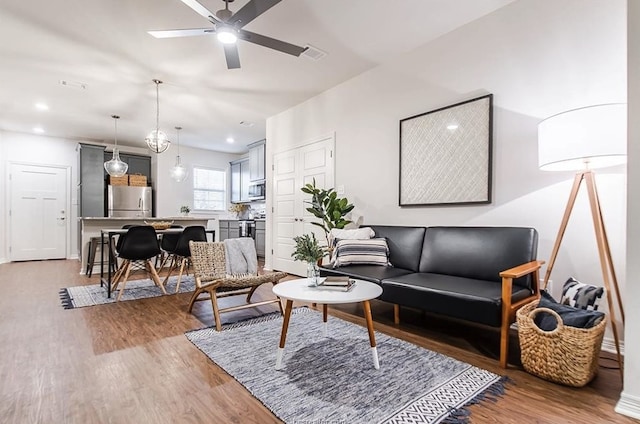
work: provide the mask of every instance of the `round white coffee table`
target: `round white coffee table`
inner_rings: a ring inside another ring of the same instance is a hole
[[[379,297],[382,293],[382,288],[377,284],[357,279],[354,286],[348,291],[321,289],[310,286],[310,281],[305,278],[278,283],[273,287],[273,291],[276,296],[286,300],[285,312],[276,362],[275,369],[281,369],[287,332],[292,309],[293,301],[298,301],[323,304],[323,314],[324,330],[326,335],[327,317],[327,305],[362,302],[368,331],[372,355],[375,369],[379,369],[379,365],[369,300]]]

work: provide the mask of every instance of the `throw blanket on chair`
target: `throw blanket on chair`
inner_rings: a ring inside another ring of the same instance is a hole
[[[226,273],[232,276],[249,275],[257,275],[257,254],[255,248],[254,240],[248,237],[225,239],[224,241],[226,264]]]

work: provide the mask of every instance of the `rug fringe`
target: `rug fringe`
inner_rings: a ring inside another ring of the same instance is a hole
[[[63,288],[59,290],[59,295],[62,306],[65,309],[73,309],[74,307],[71,296],[66,288]]]
[[[501,378],[471,399],[461,407],[457,408],[452,408],[450,411],[450,415],[440,422],[444,424],[469,424],[470,412],[467,407],[481,402],[486,400],[496,402],[505,394],[505,385],[514,382],[507,376],[502,376]]]

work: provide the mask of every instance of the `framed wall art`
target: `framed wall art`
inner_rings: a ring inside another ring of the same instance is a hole
[[[400,121],[400,171],[399,206],[485,204],[491,203],[492,167],[492,94],[483,96],[404,119]]]

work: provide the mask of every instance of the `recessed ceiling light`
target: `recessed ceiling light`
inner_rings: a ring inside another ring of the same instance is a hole
[[[254,123],[247,121],[240,121],[239,125],[246,127],[251,127],[255,124]]]
[[[38,126],[33,128],[33,132],[40,134],[44,133],[46,131],[41,127]]]
[[[234,143],[234,141],[235,141],[233,137],[228,137],[226,140],[227,143]]]
[[[35,103],[35,108],[39,110],[44,111],[49,110],[49,106],[46,103],[42,102],[37,102],[39,103]]]
[[[457,129],[458,127],[458,125],[456,124],[450,124],[446,127],[447,129],[452,131]]]

